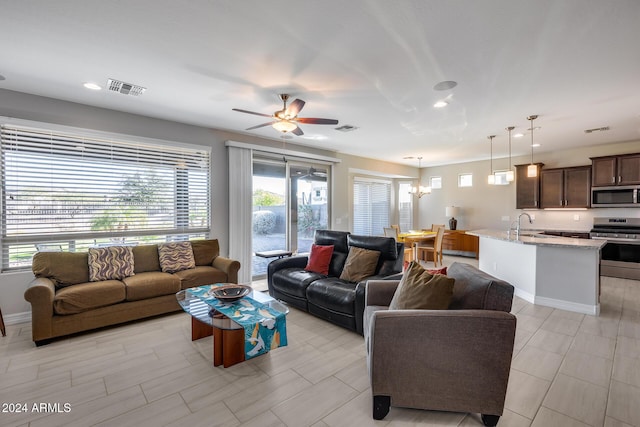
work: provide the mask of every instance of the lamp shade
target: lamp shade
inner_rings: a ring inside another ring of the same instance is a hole
[[[457,216],[459,212],[459,208],[454,206],[447,206],[445,209],[445,215],[448,217],[453,217]]]

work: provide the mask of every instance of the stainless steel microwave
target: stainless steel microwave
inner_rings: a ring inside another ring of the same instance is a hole
[[[608,187],[592,187],[591,207],[640,207],[640,186],[610,186]]]

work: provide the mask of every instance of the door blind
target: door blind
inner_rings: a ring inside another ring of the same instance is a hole
[[[373,181],[358,178],[354,178],[354,202],[353,225],[355,234],[368,235],[383,235],[384,227],[389,227],[389,217],[391,186],[391,182]]]

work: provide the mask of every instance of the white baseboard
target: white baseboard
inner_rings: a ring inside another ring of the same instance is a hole
[[[3,318],[5,325],[12,325],[22,323],[31,323],[31,312],[21,312],[23,313],[18,313],[6,315],[3,315]]]
[[[600,308],[599,304],[593,306],[589,305],[571,302],[549,298],[537,296],[516,288],[514,290],[514,294],[519,297],[532,304],[540,305],[575,312],[591,315],[599,315]]]
[[[543,297],[536,297],[534,303],[537,304],[550,307],[569,311],[598,316],[600,311],[600,304],[593,305],[589,305],[571,302]]]

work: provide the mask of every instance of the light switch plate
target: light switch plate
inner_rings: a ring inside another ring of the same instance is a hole
[[[580,220],[580,216],[579,214],[575,214],[573,217],[574,221],[578,221]]]

